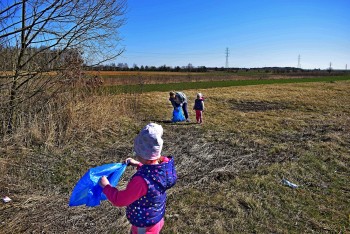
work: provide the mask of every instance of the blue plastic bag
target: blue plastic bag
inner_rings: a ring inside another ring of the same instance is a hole
[[[107,200],[106,196],[102,192],[102,187],[98,183],[102,176],[106,176],[113,187],[117,186],[120,178],[124,172],[126,168],[127,164],[123,163],[110,163],[112,164],[107,164],[93,168],[89,169],[77,183],[74,188],[70,197],[69,206],[74,206],[85,205],[91,207],[98,206],[102,200]]]
[[[178,122],[185,121],[185,118],[183,114],[181,106],[174,108],[173,113],[172,122]]]

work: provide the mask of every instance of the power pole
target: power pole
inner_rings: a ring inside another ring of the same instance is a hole
[[[300,61],[301,57],[299,53],[298,59],[298,63],[297,68],[301,69],[299,68],[301,68],[301,64]]]
[[[228,68],[229,66],[228,62],[229,52],[229,48],[226,48],[226,61],[225,68]]]
[[[347,63],[345,66],[345,70],[347,70]]]

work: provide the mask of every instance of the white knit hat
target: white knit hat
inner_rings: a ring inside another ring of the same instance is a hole
[[[146,125],[136,137],[134,140],[134,150],[137,156],[139,156],[147,160],[155,160],[159,158],[160,158],[163,144],[163,139],[161,138],[163,134],[163,130],[162,126],[154,123],[149,123],[151,124]]]

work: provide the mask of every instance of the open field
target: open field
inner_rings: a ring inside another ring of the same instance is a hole
[[[349,76],[350,73],[345,71],[334,71],[330,73],[326,71],[303,71],[281,73],[276,71],[275,72],[263,69],[259,72],[254,70],[250,71],[240,70],[235,72],[219,71],[197,72],[163,72],[141,71],[85,71],[84,73],[88,76],[97,76],[103,80],[104,86],[123,85],[157,84],[175,83],[194,82],[232,81],[249,80],[265,80],[288,79],[311,78],[330,77],[345,76]]]
[[[240,80],[230,80],[232,79],[224,80],[201,81],[193,82],[159,83],[146,83],[127,85],[109,85],[100,87],[99,91],[102,93],[114,94],[127,93],[139,93],[159,91],[183,90],[196,89],[204,89],[218,87],[245,86],[255,85],[278,84],[297,83],[320,82],[332,82],[346,80],[350,80],[350,75],[346,76],[330,76],[307,78],[284,78],[264,79],[243,79],[240,76]]]
[[[92,96],[70,106],[70,130],[66,136],[65,144],[58,147],[44,147],[45,143],[29,148],[14,146],[0,147],[0,194],[12,198],[12,202],[0,204],[0,233],[128,233],[129,225],[125,217],[125,209],[113,207],[106,201],[101,206],[93,208],[80,207],[68,208],[70,193],[78,179],[90,168],[106,163],[121,161],[132,154],[132,140],[141,128],[152,120],[164,126],[164,155],[174,155],[179,178],[177,185],[168,192],[167,208],[163,233],[350,233],[350,219],[350,80],[321,82],[258,85],[209,88],[195,88],[186,90],[191,108],[196,92],[203,92],[205,99],[204,125],[185,123],[173,124],[168,122],[171,117],[171,105],[168,101],[168,92]],[[283,177],[300,186],[296,189],[287,188],[281,182]],[[133,172],[129,167],[120,184],[124,187]],[[190,111],[191,119],[195,119],[194,111]],[[128,105],[132,111],[122,109]]]

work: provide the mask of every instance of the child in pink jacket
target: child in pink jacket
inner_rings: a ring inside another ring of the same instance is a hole
[[[131,233],[136,234],[144,233],[151,234],[160,232],[164,224],[164,219],[166,199],[166,190],[175,185],[177,178],[173,157],[167,157],[161,156],[161,152],[163,144],[162,136],[163,132],[162,126],[154,123],[150,123],[144,127],[134,140],[134,149],[137,160],[130,158],[126,159],[128,165],[136,167],[137,171],[132,177],[127,185],[125,190],[119,190],[111,186],[107,178],[103,176],[98,183],[103,187],[103,192],[112,204],[119,207],[126,206],[126,214],[127,218],[132,225],[131,229]]]

